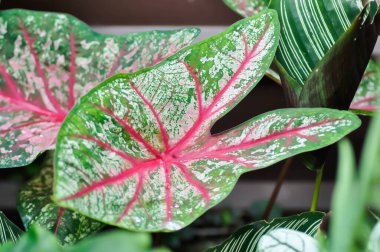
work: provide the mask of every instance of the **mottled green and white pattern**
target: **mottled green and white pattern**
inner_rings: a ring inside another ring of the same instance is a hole
[[[259,242],[257,252],[291,252],[289,251],[296,252],[319,252],[320,250],[317,241],[312,237],[308,235],[301,232],[283,228],[279,228],[272,231],[262,237]]]
[[[269,4],[270,0],[223,0],[225,4],[231,8],[234,11],[244,17],[249,17],[259,13],[261,11],[267,8]]]
[[[279,48],[275,58],[281,65],[287,73],[302,86],[310,74],[316,66],[344,32],[347,31],[353,21],[360,13],[363,8],[362,1],[360,0],[272,0],[268,8],[278,10],[281,27],[281,35]]]
[[[242,173],[265,167],[296,154],[317,149],[333,143],[359,126],[360,122],[356,116],[349,112],[321,109],[280,110],[270,112],[252,119],[235,128],[217,135],[211,135],[210,130],[214,123],[230,110],[254,88],[271,64],[278,43],[279,29],[276,12],[268,9],[257,16],[240,21],[220,34],[183,50],[155,67],[143,70],[134,74],[118,75],[101,84],[81,99],[68,116],[59,133],[55,163],[54,199],[59,205],[73,209],[100,221],[132,230],[167,231],[180,229],[193,221],[208,209],[223,200],[230,192]]]
[[[366,114],[376,112],[380,107],[380,66],[375,63],[375,62],[371,60],[368,66],[361,82],[353,100],[351,104],[350,109],[351,109],[358,113]]]
[[[42,168],[40,174],[25,185],[19,192],[17,202],[17,208],[26,229],[29,229],[33,224],[37,224],[42,227],[52,232],[63,245],[71,245],[101,229],[105,225],[101,223],[86,217],[78,213],[59,207],[51,201],[53,182],[53,152],[49,152],[42,164]]]
[[[156,31],[130,34],[119,36],[104,35],[93,32],[87,25],[71,16],[62,14],[29,11],[23,10],[0,11],[0,163],[0,167],[14,167],[26,165],[33,161],[38,154],[48,149],[53,149],[57,134],[63,120],[78,98],[85,94],[97,84],[116,73],[130,73],[155,64],[166,58],[192,42],[199,32],[197,29],[187,29],[172,31]]]
[[[3,212],[0,211],[0,249],[3,244],[4,244],[8,242],[16,243],[20,236],[22,235],[23,231],[19,228],[5,216]]]
[[[320,225],[325,214],[321,212],[306,212],[301,214],[287,217],[277,218],[269,222],[263,221],[258,221],[247,225],[241,228],[234,233],[221,244],[206,251],[209,252],[227,252],[231,251],[236,252],[257,251],[260,239],[265,235],[276,229],[284,228],[301,232],[308,235],[314,236],[316,233]]]
[[[373,229],[370,236],[368,243],[368,252],[380,252],[380,222],[378,222]]]

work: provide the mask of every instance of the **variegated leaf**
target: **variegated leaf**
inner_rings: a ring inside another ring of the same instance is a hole
[[[221,34],[186,49],[155,67],[129,75],[119,75],[108,80],[83,97],[66,118],[58,137],[55,164],[54,198],[62,206],[74,209],[92,218],[114,225],[134,230],[176,230],[187,225],[227,196],[242,173],[265,167],[296,154],[317,149],[333,143],[359,126],[360,122],[353,113],[322,109],[278,110],[256,117],[233,129],[217,135],[211,135],[210,130],[214,123],[234,107],[260,80],[272,61],[278,43],[279,29],[276,12],[268,9],[257,16],[240,21]]]
[[[15,243],[22,234],[24,232],[19,228],[5,216],[3,212],[0,211],[0,250],[3,243],[4,244],[8,242],[12,242]]]
[[[262,237],[259,242],[257,252],[287,252],[291,251],[296,252],[320,252],[319,248],[318,243],[314,238],[301,232],[282,228],[278,229],[275,229]]]
[[[244,17],[249,17],[259,13],[261,11],[267,8],[270,1],[271,0],[223,0],[225,4],[231,8],[234,11]]]
[[[9,10],[0,12],[0,163],[0,167],[14,167],[26,165],[35,159],[38,154],[54,146],[57,133],[63,120],[78,98],[86,93],[98,83],[115,73],[126,72],[133,72],[139,69],[153,65],[169,56],[190,43],[197,35],[199,31],[195,29],[187,29],[175,31],[157,31],[131,34],[120,36],[110,36],[95,33],[85,24],[69,15],[28,11],[24,10]]]
[[[361,82],[354,98],[351,104],[350,109],[357,113],[362,114],[371,114],[376,111],[380,108],[380,68],[374,61],[370,61],[366,71]]]
[[[278,11],[280,22],[282,27],[279,48],[275,59],[284,67],[286,72],[292,76],[302,86],[316,65],[322,60],[326,53],[335,43],[344,32],[347,31],[353,21],[359,14],[363,8],[362,0],[315,0],[311,1],[297,0],[272,0],[269,7]]]
[[[260,248],[259,243],[263,243],[261,247],[263,249],[267,242],[263,242],[261,238],[272,231],[282,228],[298,231],[308,235],[314,236],[315,235],[324,216],[324,213],[318,212],[307,212],[298,215],[274,219],[270,222],[260,221],[247,225],[237,231],[228,238],[221,244],[206,251],[209,252],[217,252],[232,251],[237,252],[256,251]],[[264,251],[273,251],[271,250],[261,250]]]
[[[101,229],[104,225],[101,223],[88,218],[78,213],[59,207],[51,201],[53,182],[53,152],[49,152],[42,164],[42,168],[39,175],[27,183],[19,192],[17,202],[17,207],[23,222],[26,229],[29,229],[31,225],[36,224],[54,233],[57,238],[62,244],[69,245],[73,244],[82,239]]]
[[[373,229],[371,235],[369,239],[368,246],[368,252],[380,252],[380,221]]]

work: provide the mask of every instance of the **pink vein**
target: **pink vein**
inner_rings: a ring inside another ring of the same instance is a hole
[[[312,136],[308,136],[298,133],[301,131],[307,130],[313,128],[313,127],[317,127],[330,123],[338,121],[339,120],[326,120],[328,121],[324,121],[310,125],[280,132],[273,134],[267,136],[260,139],[256,139],[236,145],[221,149],[218,149],[208,153],[206,156],[211,156],[228,153],[235,151],[244,149],[251,148],[254,146],[257,146],[263,143],[271,141],[278,139],[282,137],[288,137],[292,134],[296,136],[303,137],[311,141],[315,141],[317,139],[316,138]],[[187,160],[197,159],[202,155],[204,155],[204,153],[198,153],[198,155],[191,155],[190,159],[187,159],[186,155],[182,159]]]
[[[202,88],[198,77],[195,73],[193,69],[186,63],[182,61],[181,63],[185,66],[187,70],[192,77],[195,83],[196,92],[198,105],[199,115],[199,117],[201,117],[203,112],[203,107],[202,102],[203,104],[202,97]]]
[[[121,60],[124,55],[126,47],[126,43],[124,42],[122,46],[122,48],[113,65],[110,70],[110,71],[107,76],[107,77],[111,77],[115,72],[120,63]]]
[[[210,201],[210,196],[208,191],[205,186],[201,182],[194,178],[190,172],[186,168],[183,164],[176,162],[173,164],[176,165],[181,171],[185,177],[188,182],[195,188],[199,191],[202,196],[206,201],[207,206],[208,205]]]
[[[75,135],[71,135],[68,137],[81,139],[85,140],[90,141],[95,143],[100,147],[104,149],[108,150],[116,154],[126,160],[132,163],[132,164],[136,164],[138,160],[132,157],[121,151],[114,148],[109,144],[101,141],[95,138],[90,136],[77,135],[73,134]]]
[[[65,114],[62,110],[58,102],[52,94],[50,88],[49,90],[48,81],[43,70],[42,69],[41,64],[37,55],[37,54],[34,49],[33,44],[33,40],[30,36],[27,29],[26,29],[21,18],[19,18],[20,26],[24,37],[29,47],[31,53],[34,59],[36,65],[37,71],[39,75],[43,81],[44,85],[44,89],[47,96],[49,100],[56,110],[61,114]]]
[[[199,127],[201,126],[204,119],[212,110],[217,102],[221,99],[224,94],[231,86],[235,82],[238,77],[243,71],[247,64],[251,61],[252,57],[256,57],[255,53],[263,38],[267,31],[269,26],[269,22],[267,22],[263,32],[260,36],[258,40],[250,52],[245,57],[241,64],[237,70],[231,78],[223,88],[214,98],[211,104],[207,108],[202,116],[200,116],[190,129],[180,141],[174,146],[170,150],[171,152],[180,151],[182,146],[186,144],[190,141],[192,136],[196,133]],[[246,46],[247,41],[245,40],[243,35],[243,42]]]
[[[165,145],[165,150],[168,150],[169,146],[168,142],[169,140],[168,134],[167,133],[159,116],[153,107],[150,101],[147,100],[144,95],[141,94],[141,93],[135,86],[132,82],[129,82],[131,87],[143,101],[153,114],[158,125],[163,139],[164,147]]]
[[[116,115],[110,110],[106,108],[100,106],[96,106],[105,113],[116,119],[117,122],[121,124],[124,128],[136,141],[140,143],[150,152],[155,156],[158,157],[162,156],[161,155],[161,153],[157,150],[149,143],[136,131],[129,125],[123,120]]]
[[[70,68],[69,87],[69,94],[68,109],[70,110],[73,106],[75,103],[75,98],[74,87],[76,80],[75,76],[76,72],[76,64],[75,62],[76,54],[75,37],[72,31],[70,34],[70,48],[71,52],[70,59]]]
[[[141,192],[142,187],[143,183],[143,177],[140,173],[138,180],[138,183],[134,194],[132,198],[128,203],[121,215],[118,218],[116,222],[117,223],[119,223],[128,213],[131,208],[138,199],[138,197]]]
[[[137,165],[129,169],[124,171],[117,175],[110,178],[106,179],[96,182],[91,185],[80,190],[76,193],[63,199],[62,200],[62,201],[66,201],[74,199],[79,198],[92,192],[93,191],[104,188],[105,187],[125,180],[136,174],[141,174],[146,170],[159,165],[160,161],[158,160],[150,160],[145,162],[144,162]]]
[[[362,107],[359,105],[364,103],[373,101],[379,98],[379,95],[375,95],[370,97],[364,98],[362,99],[352,103],[350,107],[353,108],[360,108]]]
[[[63,215],[65,210],[64,208],[60,207],[59,210],[58,214],[58,218],[57,220],[55,229],[54,234],[56,236],[58,232],[58,230],[61,224]]]
[[[38,120],[36,121],[28,122],[20,124],[16,126],[14,126],[6,130],[0,131],[0,135],[5,134],[12,131],[33,125],[46,122],[47,123],[51,123],[50,121],[44,120]]]

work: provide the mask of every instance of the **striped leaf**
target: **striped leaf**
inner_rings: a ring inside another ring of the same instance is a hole
[[[368,252],[380,252],[380,221],[373,229],[371,235],[369,239],[368,246]]]
[[[281,229],[276,229],[263,236],[260,240],[258,246],[257,252],[287,252],[291,251],[298,252],[319,252],[318,242],[312,237],[301,232],[288,229],[279,228]]]
[[[369,114],[371,115],[380,108],[380,68],[374,61],[370,61],[365,73],[361,82],[354,98],[349,108],[356,113],[361,114]]]
[[[349,112],[324,109],[302,109],[273,111],[254,118],[237,127],[217,135],[211,135],[210,130],[214,123],[229,111],[254,88],[268,68],[274,56],[278,41],[279,29],[276,12],[268,9],[257,16],[240,21],[219,35],[187,48],[157,66],[132,74],[115,76],[94,89],[80,100],[67,117],[59,133],[55,163],[54,199],[59,205],[73,209],[87,216],[109,224],[133,230],[162,231],[177,230],[189,224],[211,207],[217,204],[229,194],[241,174],[268,166],[296,154],[317,149],[331,144],[358,127],[361,123],[356,116]]]
[[[260,221],[247,225],[237,231],[228,238],[221,244],[208,250],[207,252],[232,251],[236,252],[257,251],[259,242],[262,237],[274,230],[282,228],[298,231],[308,235],[314,236],[315,235],[324,216],[324,213],[318,212],[308,212],[288,217],[279,218],[275,219],[270,222]],[[264,251],[278,251],[276,250],[261,250]]]
[[[3,212],[0,211],[0,248],[1,250],[1,246],[6,243],[9,242],[15,243],[22,234],[24,232],[20,229],[5,216]]]
[[[23,222],[26,229],[29,229],[31,225],[36,224],[52,232],[63,245],[70,245],[94,233],[103,227],[104,225],[96,221],[92,220],[72,211],[61,208],[52,202],[50,198],[52,194],[53,180],[53,152],[49,152],[47,156],[41,165],[42,167],[39,175],[27,183],[19,192],[17,202],[17,207]]]
[[[369,60],[377,39],[376,28],[368,18],[368,5],[364,9],[360,1],[344,0],[329,0],[309,1],[273,0],[269,7],[277,10],[282,28],[279,49],[276,55],[276,61],[289,102],[294,106],[309,107],[327,107],[343,109],[348,109],[357,89]]]
[[[270,1],[271,0],[223,0],[225,4],[229,7],[234,11],[244,17],[249,17],[257,14],[261,11],[267,8]]]
[[[131,34],[120,36],[110,36],[95,33],[85,24],[69,15],[21,10],[8,10],[0,12],[0,91],[0,168],[21,166],[31,163],[39,153],[54,147],[57,133],[63,120],[78,98],[85,94],[98,83],[115,73],[126,72],[132,72],[155,64],[192,42],[199,32],[195,29],[187,29],[175,31],[157,31]]]

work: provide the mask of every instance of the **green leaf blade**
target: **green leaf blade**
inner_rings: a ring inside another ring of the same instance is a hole
[[[13,223],[5,216],[3,212],[0,211],[0,250],[2,245],[8,242],[16,243],[16,242],[23,233],[23,231]]]
[[[244,17],[249,17],[257,14],[261,11],[267,8],[270,1],[271,0],[223,0],[226,5],[234,11]]]

